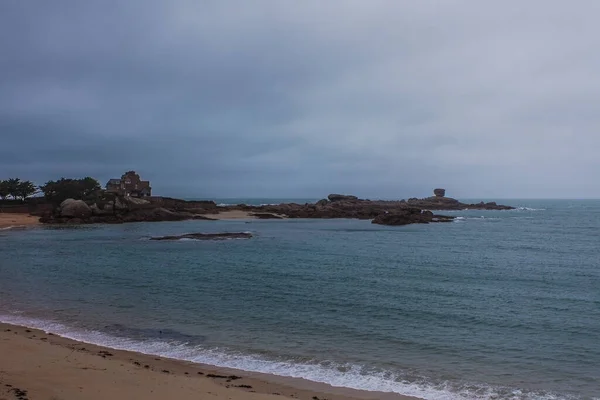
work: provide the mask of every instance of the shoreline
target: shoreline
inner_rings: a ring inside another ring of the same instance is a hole
[[[25,228],[41,225],[39,221],[39,217],[33,216],[29,214],[17,213],[4,212],[0,212],[0,230],[22,229]]]
[[[33,328],[0,322],[0,378],[0,397],[14,395],[20,390],[33,398],[56,398],[62,400],[73,400],[83,398],[92,400],[110,398],[117,400],[135,398],[155,399],[174,398],[183,400],[200,398],[202,394],[218,399],[236,400],[247,399],[348,400],[380,399],[393,400],[419,400],[418,398],[387,392],[373,392],[333,386],[300,378],[285,377],[276,375],[225,368],[156,356],[125,350],[120,350],[74,340]]]

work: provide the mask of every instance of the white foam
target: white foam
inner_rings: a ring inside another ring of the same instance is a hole
[[[539,208],[541,209],[526,207],[517,207],[516,210],[523,211],[546,211],[546,209]]]
[[[93,330],[74,329],[58,322],[29,318],[14,313],[6,315],[0,314],[0,321],[42,330],[70,339],[120,350],[128,350],[145,354],[253,372],[267,373],[279,376],[301,378],[316,382],[325,383],[335,387],[342,387],[368,391],[389,392],[418,397],[428,400],[449,400],[520,399],[552,400],[563,398],[549,393],[524,393],[518,390],[509,390],[490,386],[471,384],[458,388],[447,382],[432,384],[423,379],[418,382],[410,382],[388,371],[376,371],[357,365],[328,362],[298,363],[291,361],[268,360],[258,355],[244,354],[226,349],[192,346],[179,342],[170,342],[153,340],[143,341],[117,337]]]
[[[0,231],[6,230],[10,230],[22,228],[25,228],[25,225],[15,225],[13,226],[9,226],[0,228]]]
[[[455,217],[454,222],[463,222],[467,220],[475,220],[479,221],[486,220],[490,221],[491,220],[499,220],[502,218],[492,217],[487,217],[483,216],[475,217],[465,217],[461,216],[459,217]]]

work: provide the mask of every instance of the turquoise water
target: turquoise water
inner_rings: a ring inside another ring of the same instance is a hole
[[[357,389],[390,391],[433,399],[600,399],[600,201],[548,201],[516,200],[504,202],[522,208],[512,211],[464,211],[447,213],[459,217],[454,223],[385,228],[358,220],[196,221],[55,228],[0,233],[0,320],[44,328],[66,336],[101,344],[211,364],[299,377]],[[249,231],[256,235],[251,240],[158,242],[146,240],[151,236],[185,232]]]

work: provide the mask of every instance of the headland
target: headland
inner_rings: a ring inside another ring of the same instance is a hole
[[[230,206],[219,206],[213,201],[190,201],[165,197],[152,196],[144,198],[139,198],[128,196],[114,196],[109,199],[96,199],[92,201],[69,199],[63,201],[55,208],[42,214],[40,221],[43,223],[56,224],[120,223],[137,222],[174,221],[197,219],[203,220],[226,219],[275,219],[298,218],[329,219],[339,218],[362,219],[370,219],[374,224],[391,225],[404,225],[416,223],[450,222],[454,217],[434,214],[433,211],[474,209],[481,210],[508,210],[514,208],[493,202],[469,204],[442,195],[441,189],[436,189],[434,196],[421,199],[414,198],[396,201],[360,199],[356,196],[333,194],[315,203],[285,203],[274,205],[262,205],[258,206],[242,204]]]

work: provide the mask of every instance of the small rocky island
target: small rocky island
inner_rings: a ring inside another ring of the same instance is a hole
[[[454,217],[435,215],[432,211],[477,209],[478,210],[509,210],[514,208],[493,202],[469,204],[447,197],[444,189],[434,189],[434,196],[421,199],[413,198],[398,201],[361,199],[351,195],[332,194],[316,203],[299,204],[295,203],[284,203],[276,205],[253,206],[244,204],[222,207],[218,206],[212,201],[190,201],[154,196],[143,198],[115,195],[90,202],[71,199],[65,200],[51,212],[44,214],[40,220],[42,223],[61,224],[118,223],[164,221],[177,221],[195,219],[211,220],[205,215],[216,215],[230,211],[246,212],[249,217],[264,219],[301,218],[326,219],[342,218],[369,219],[375,224],[390,225],[403,225],[417,223],[450,222]]]
[[[252,234],[248,232],[237,232],[233,233],[195,233],[179,235],[171,236],[153,237],[149,240],[162,241],[170,241],[186,239],[197,240],[217,240],[240,239],[247,239],[252,238]]]

